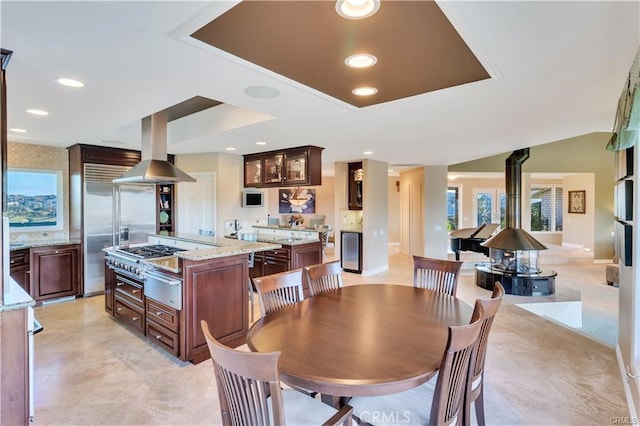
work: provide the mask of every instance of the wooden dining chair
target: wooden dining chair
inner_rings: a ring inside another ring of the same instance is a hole
[[[264,316],[278,309],[303,300],[302,273],[302,269],[297,269],[291,271],[253,278],[253,282],[257,291],[261,316]]]
[[[479,315],[474,321],[467,325],[459,326],[450,326],[448,339],[438,371],[437,378],[410,390],[389,395],[369,397],[354,397],[348,402],[353,408],[353,414],[359,425],[375,425],[392,423],[418,425],[463,425],[464,398],[469,368],[482,324],[482,305],[476,305]]]
[[[343,287],[342,276],[342,270],[340,260],[308,266],[304,266],[303,270],[309,287],[309,293],[311,297],[320,293]]]
[[[241,351],[229,348],[218,342],[210,333],[207,322],[202,319],[201,326],[211,355],[217,386],[223,425],[245,426],[250,425],[310,425],[314,424],[337,425],[350,425],[352,420],[352,408],[347,404],[338,411],[319,400],[307,397],[300,393],[289,389],[282,389],[279,379],[278,366],[279,352],[261,353]]]
[[[489,333],[495,316],[502,301],[504,294],[504,289],[500,282],[495,282],[491,299],[477,299],[476,306],[480,303],[484,312],[481,329],[476,346],[474,360],[470,367],[465,396],[464,415],[465,425],[470,425],[471,419],[471,405],[474,403],[477,425],[484,426],[485,422],[483,396],[484,372],[485,358],[488,342]],[[476,315],[475,309],[473,314]]]
[[[414,273],[413,282],[415,287],[428,289],[444,293],[456,297],[458,277],[463,263],[464,262],[430,258],[413,255],[414,265]]]

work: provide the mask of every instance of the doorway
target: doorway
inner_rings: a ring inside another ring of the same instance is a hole
[[[505,225],[505,216],[506,196],[504,188],[474,188],[473,193],[473,226],[476,227],[484,223],[499,223],[502,229]]]
[[[178,187],[177,193],[178,197],[178,204],[177,231],[183,233],[198,234],[200,230],[215,231],[216,221],[216,174],[212,172],[208,173],[190,173],[190,175],[196,179],[196,182],[189,182],[181,183]]]

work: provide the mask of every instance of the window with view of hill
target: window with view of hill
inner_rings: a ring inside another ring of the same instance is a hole
[[[25,231],[25,232],[63,229],[62,183],[62,171],[17,169],[8,169],[7,174],[7,213],[10,223],[10,227],[17,231]]]

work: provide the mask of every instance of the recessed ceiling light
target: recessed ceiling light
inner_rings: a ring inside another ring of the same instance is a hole
[[[351,90],[353,94],[359,96],[370,96],[376,94],[378,91],[378,89],[374,87],[370,87],[367,86],[363,87],[359,87],[355,89]]]
[[[34,109],[27,109],[26,111],[31,114],[36,115],[45,116],[49,114],[48,112],[42,110]]]
[[[258,141],[257,140],[256,145],[267,145],[267,142],[262,141]]]
[[[28,130],[17,128],[10,128],[9,130],[10,132],[19,133],[26,133],[27,131]]]
[[[79,88],[86,86],[80,81],[79,81],[72,79],[64,78],[60,78],[56,80],[59,84],[70,87]]]
[[[366,155],[371,155],[374,153],[371,151],[364,151],[363,154]]]
[[[355,68],[367,68],[372,66],[377,63],[377,58],[373,55],[364,53],[362,54],[355,54],[350,56],[345,59],[345,64],[350,67]]]
[[[224,149],[227,151],[234,151],[237,149],[233,147],[228,147]]]
[[[335,8],[337,13],[341,16],[348,19],[363,19],[371,16],[377,12],[380,6],[380,0],[337,0]]]
[[[280,95],[277,89],[267,86],[251,86],[244,89],[244,92],[248,95],[257,98],[265,99],[274,98]]]

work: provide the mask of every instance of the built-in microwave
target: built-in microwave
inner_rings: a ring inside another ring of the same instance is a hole
[[[242,191],[242,199],[241,201],[242,207],[260,207],[264,206],[264,192],[257,190],[246,189]]]

